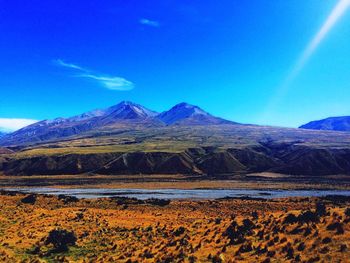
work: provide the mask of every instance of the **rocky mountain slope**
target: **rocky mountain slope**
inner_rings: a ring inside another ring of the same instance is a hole
[[[35,123],[5,136],[0,139],[0,145],[22,145],[51,140],[59,139],[83,133],[95,129],[102,129],[109,126],[117,125],[122,126],[126,124],[131,125],[141,124],[145,125],[150,124],[159,124],[154,117],[158,114],[140,105],[130,102],[124,101],[116,105],[105,109],[92,111],[68,118],[57,118],[53,120],[46,120]]]
[[[147,127],[159,127],[167,125],[200,125],[223,124],[234,123],[213,116],[196,106],[185,103],[178,104],[168,111],[159,114],[133,102],[123,101],[118,104],[109,108],[91,111],[80,115],[68,118],[57,118],[53,120],[47,120],[41,121],[23,128],[15,132],[0,138],[0,145],[6,146],[23,145],[59,139],[81,134],[90,131],[109,131],[124,127],[126,129],[132,129],[136,126]]]
[[[171,109],[160,114],[156,117],[166,124],[169,125],[175,124],[180,125],[202,125],[223,124],[227,124],[231,123],[234,124],[234,122],[215,117],[196,106],[185,103],[180,103],[171,108]]]
[[[312,121],[306,124],[299,127],[300,128],[306,129],[323,130],[345,131],[350,131],[350,116],[345,116],[343,117],[332,117],[321,120],[316,121]]]

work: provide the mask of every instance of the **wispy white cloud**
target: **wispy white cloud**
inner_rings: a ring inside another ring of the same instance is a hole
[[[38,122],[38,120],[28,119],[9,118],[8,118],[0,118],[0,131],[7,132],[11,132],[17,130],[34,123],[37,122]]]
[[[104,87],[111,90],[126,91],[130,90],[134,88],[134,83],[124,78],[117,76],[110,76],[102,74],[95,73],[95,72],[86,68],[80,66],[76,64],[66,62],[61,59],[56,59],[52,61],[55,65],[73,70],[77,72],[79,72],[73,76],[89,79],[94,81],[98,83]]]
[[[125,79],[121,77],[111,77],[101,76],[89,74],[82,74],[77,76],[95,80],[101,83],[107,88],[113,90],[125,91],[130,90],[134,88],[134,84],[132,82]]]
[[[139,20],[140,24],[141,24],[153,27],[159,27],[160,25],[161,24],[157,21],[144,18],[143,18]]]
[[[57,59],[53,60],[53,62],[55,65],[69,68],[78,70],[87,71],[87,70],[82,67],[79,66],[75,64],[69,63],[67,63],[60,59]]]

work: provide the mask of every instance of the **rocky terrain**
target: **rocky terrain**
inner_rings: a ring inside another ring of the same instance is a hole
[[[269,201],[263,200],[228,199],[201,201],[170,201],[153,199],[144,201],[124,198],[85,200],[78,200],[72,197],[62,196],[55,197],[51,196],[29,195],[2,192],[0,199],[0,262],[7,262],[224,262],[346,262],[349,257],[350,219],[349,199],[339,197],[278,199]]]

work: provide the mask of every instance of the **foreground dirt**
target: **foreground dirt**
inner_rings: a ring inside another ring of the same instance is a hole
[[[68,197],[36,196],[27,196],[19,193],[11,194],[3,192],[0,196],[0,262],[319,262],[348,262],[350,255],[350,223],[349,198],[329,198],[325,199],[305,198],[270,200],[240,200],[236,199],[208,201],[173,201],[169,203],[164,200],[152,200],[145,202],[129,199],[76,200]],[[77,238],[76,245],[69,245],[69,251],[57,253],[47,241],[48,233],[55,229],[73,231]]]

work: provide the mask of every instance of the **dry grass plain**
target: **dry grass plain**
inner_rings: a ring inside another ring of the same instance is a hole
[[[188,176],[179,174],[169,175],[119,175],[115,176],[107,175],[92,175],[88,174],[76,175],[44,175],[22,176],[5,176],[0,174],[0,188],[13,187],[44,187],[67,188],[86,188],[125,189],[129,188],[138,189],[164,189],[168,188],[179,189],[276,189],[327,189],[350,190],[350,177],[341,175],[331,176],[313,177],[291,176],[273,173],[257,173],[245,175],[236,175],[221,179],[203,178],[203,176]]]
[[[347,262],[350,255],[350,220],[349,199],[338,199],[295,198],[270,200],[244,200],[238,199],[203,201],[173,201],[168,204],[151,201],[144,203],[130,199],[109,199],[77,200],[66,197],[58,197],[37,195],[23,200],[27,196],[19,193],[10,194],[3,192],[0,196],[0,262]],[[65,252],[54,251],[52,244],[46,243],[49,232],[56,229],[73,231],[77,239],[76,243],[69,245],[69,250]],[[316,204],[321,202],[325,208],[320,204],[316,210]]]

